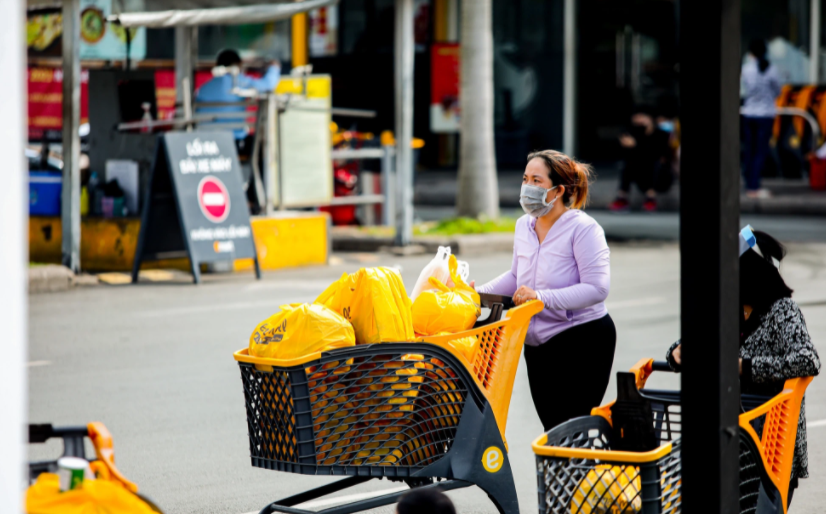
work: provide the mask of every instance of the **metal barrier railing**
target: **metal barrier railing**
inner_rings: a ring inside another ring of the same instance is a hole
[[[798,116],[804,119],[810,126],[812,134],[812,151],[816,150],[821,145],[822,137],[820,127],[817,121],[813,115],[807,111],[803,109],[792,107],[778,107],[776,111],[778,116]]]

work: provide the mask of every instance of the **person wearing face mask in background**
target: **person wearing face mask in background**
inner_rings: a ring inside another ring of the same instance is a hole
[[[604,304],[609,292],[610,282],[609,250],[602,226],[581,210],[587,199],[591,168],[560,152],[547,150],[529,154],[519,201],[526,213],[516,223],[512,268],[497,278],[477,288],[477,292],[512,296],[517,306],[531,300],[541,301],[546,307],[530,321],[524,349],[531,393],[538,414],[546,431],[572,418],[589,414],[592,407],[600,404],[607,387],[613,362],[616,340],[615,326]],[[582,361],[583,351],[587,351],[589,374],[586,378],[574,363]]]
[[[635,110],[631,118],[631,125],[628,132],[619,137],[619,141],[624,153],[624,166],[621,174],[619,187],[616,199],[610,205],[611,210],[617,212],[626,212],[630,210],[630,204],[628,198],[632,183],[636,183],[638,187],[645,195],[642,209],[649,213],[657,210],[657,202],[655,184],[655,178],[658,168],[666,163],[669,149],[669,133],[666,129],[671,128],[668,123],[657,124],[650,110],[644,107]]]

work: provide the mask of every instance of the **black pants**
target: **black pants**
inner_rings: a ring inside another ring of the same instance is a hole
[[[588,415],[592,408],[600,404],[607,388],[614,357],[616,342],[616,330],[612,318],[607,314],[603,318],[573,327],[555,336],[540,346],[525,346],[524,350],[531,393],[536,410],[546,431],[572,418]]]

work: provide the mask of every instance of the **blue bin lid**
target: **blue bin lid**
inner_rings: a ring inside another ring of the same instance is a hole
[[[29,171],[29,183],[62,183],[62,173],[57,171]]]

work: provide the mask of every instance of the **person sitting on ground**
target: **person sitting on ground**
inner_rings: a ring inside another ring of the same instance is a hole
[[[442,492],[436,489],[428,488],[423,489],[414,489],[403,495],[397,505],[397,514],[456,514],[454,506],[451,500]]]
[[[669,148],[668,146],[669,134],[660,129],[655,123],[652,111],[645,107],[636,108],[631,118],[631,125],[629,132],[620,136],[619,141],[624,153],[624,165],[621,175],[620,184],[615,201],[609,206],[612,211],[624,212],[630,210],[630,206],[628,198],[632,183],[636,183],[638,187],[645,195],[643,209],[648,212],[656,211],[657,207],[656,192],[654,188],[655,169],[666,161]]]
[[[793,291],[787,286],[779,272],[779,264],[785,255],[785,248],[777,241],[766,233],[753,231],[757,243],[742,253],[740,259],[740,333],[739,360],[741,393],[774,396],[781,392],[786,379],[818,375],[821,365],[817,351],[812,342],[803,316],[797,304],[791,297]],[[808,461],[805,404],[801,403],[788,499],[789,505],[799,479],[808,477]],[[666,359],[674,371],[681,370],[681,342],[677,341],[667,350]]]

